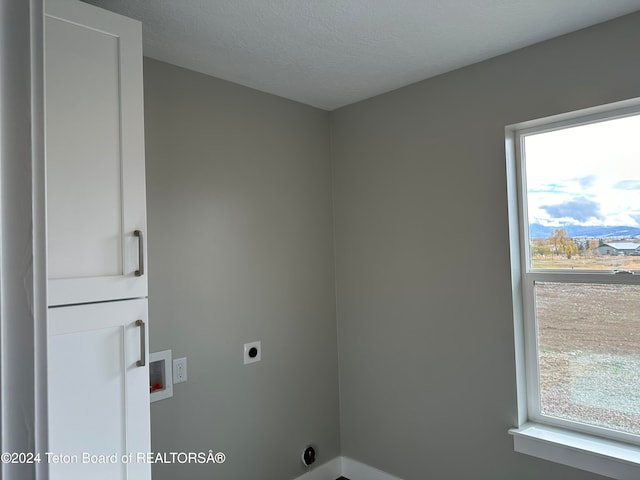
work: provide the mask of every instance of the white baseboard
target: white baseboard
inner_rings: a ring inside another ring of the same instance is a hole
[[[295,480],[335,480],[342,475],[342,457],[337,457],[323,464],[313,468],[304,474],[296,478]]]
[[[346,457],[341,456],[333,459],[326,463],[314,468],[301,476],[298,477],[294,480],[335,480],[341,476],[345,476],[350,480],[402,480],[398,478],[387,473]]]
[[[401,479],[385,472],[346,457],[340,457],[342,460],[342,475],[346,477],[350,480],[401,480]]]

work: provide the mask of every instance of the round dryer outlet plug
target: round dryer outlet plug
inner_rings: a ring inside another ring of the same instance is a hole
[[[306,446],[301,455],[301,459],[303,464],[308,467],[314,463],[316,459],[317,452],[315,446],[311,445],[307,446],[307,448]]]

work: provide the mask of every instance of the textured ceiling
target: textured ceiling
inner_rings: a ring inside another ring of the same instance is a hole
[[[639,10],[640,0],[84,0],[142,21],[145,55],[263,91],[329,110],[547,39]]]

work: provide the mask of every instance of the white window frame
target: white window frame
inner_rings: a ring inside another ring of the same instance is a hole
[[[538,381],[539,376],[534,297],[535,282],[619,284],[631,284],[640,285],[640,270],[633,275],[616,275],[613,271],[599,270],[551,270],[530,268],[526,189],[525,191],[523,139],[526,135],[552,131],[617,118],[640,114],[640,98],[507,126],[505,130],[505,142],[507,162],[510,243],[517,384],[518,419],[516,427],[508,432],[514,436],[514,446],[516,451],[619,479],[640,478],[640,436],[541,415]]]

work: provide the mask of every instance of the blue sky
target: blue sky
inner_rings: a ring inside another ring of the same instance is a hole
[[[527,195],[529,223],[538,223],[548,226],[582,225],[587,226],[631,226],[640,227],[640,115],[531,135],[525,137]]]

